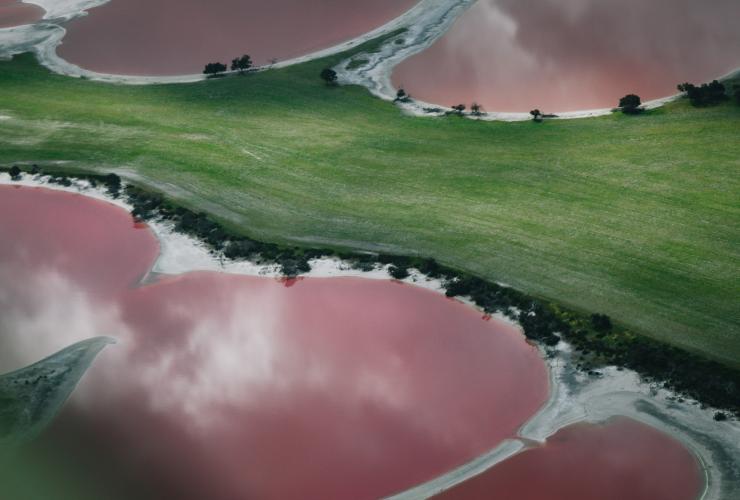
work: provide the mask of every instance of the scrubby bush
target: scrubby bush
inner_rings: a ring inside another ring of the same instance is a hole
[[[22,172],[20,168],[16,165],[13,165],[9,170],[9,174],[12,180],[17,181],[15,180],[19,180]]]
[[[233,59],[231,63],[231,71],[238,71],[240,75],[243,75],[246,71],[252,67],[252,61],[250,56],[245,54],[240,57]]]
[[[593,327],[596,331],[603,332],[608,332],[612,330],[612,323],[608,315],[602,314],[593,314],[591,317],[591,322]]]
[[[677,88],[680,92],[685,92],[691,103],[691,104],[698,107],[716,105],[728,99],[725,86],[717,80],[697,86],[687,82],[678,85]]]
[[[389,274],[395,279],[402,280],[409,276],[408,268],[401,266],[391,265],[388,270]]]
[[[644,108],[641,108],[641,99],[638,95],[632,94],[628,94],[620,99],[619,103],[619,107],[624,114],[634,115],[642,112]]]
[[[206,64],[205,69],[204,67],[203,73],[209,78],[217,77],[221,76],[227,70],[227,66],[219,62],[211,63]]]
[[[320,74],[320,78],[325,81],[326,84],[331,86],[336,85],[338,78],[337,72],[330,68],[324,68]]]

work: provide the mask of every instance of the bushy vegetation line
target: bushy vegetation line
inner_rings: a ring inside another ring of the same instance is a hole
[[[213,253],[233,260],[248,260],[260,263],[278,265],[285,277],[294,277],[311,270],[309,260],[322,257],[336,257],[363,271],[373,270],[378,264],[387,265],[392,278],[405,279],[413,268],[431,278],[440,279],[444,284],[447,297],[467,297],[488,314],[501,313],[519,322],[527,338],[541,345],[548,353],[562,339],[570,343],[576,350],[579,368],[596,377],[598,367],[614,365],[635,370],[647,381],[658,383],[683,395],[740,416],[740,371],[703,357],[614,325],[608,316],[601,314],[590,315],[535,298],[512,288],[497,284],[441,264],[432,258],[374,253],[347,252],[329,248],[319,249],[268,243],[230,232],[205,212],[195,212],[173,202],[157,192],[131,184],[124,185],[116,174],[100,175],[77,170],[67,175],[56,170],[48,174],[52,183],[71,187],[73,180],[86,180],[94,186],[105,186],[110,195],[117,198],[123,196],[132,207],[132,216],[138,220],[166,220],[174,223],[176,230],[199,239],[209,246]],[[0,167],[0,171],[9,172],[14,179],[19,179],[24,170],[20,166]],[[36,164],[25,170],[33,175],[45,173]],[[718,421],[726,417],[725,413],[719,412]]]

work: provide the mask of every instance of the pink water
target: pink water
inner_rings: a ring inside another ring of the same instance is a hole
[[[393,72],[393,82],[416,98],[446,106],[477,101],[490,111],[527,112],[537,107],[544,113],[614,107],[624,94],[635,93],[647,100],[676,94],[676,84],[686,81],[698,83],[722,76],[740,66],[740,31],[736,26],[740,13],[740,3],[736,0],[631,0],[609,1],[585,0],[480,0],[457,21],[450,31],[427,50],[401,63]]]
[[[78,464],[78,473],[99,484],[102,498],[298,498],[347,499],[378,498],[428,480],[490,449],[515,431],[547,399],[547,371],[535,348],[527,344],[516,329],[495,319],[487,320],[471,308],[430,291],[394,282],[357,279],[305,279],[288,283],[266,278],[200,273],[160,278],[145,286],[135,286],[158,254],[158,244],[147,227],[135,224],[124,210],[78,195],[39,189],[0,186],[0,372],[30,363],[74,341],[96,335],[113,335],[121,341],[100,356],[67,406],[39,443],[57,449],[66,464]]]
[[[313,0],[113,0],[108,3],[90,10],[89,15],[65,25],[68,32],[58,50],[61,57],[84,68],[106,73],[140,75],[171,75],[199,73],[207,62],[221,61],[225,63],[245,53],[260,65],[273,59],[284,60],[335,45],[368,32],[399,16],[419,0]]]
[[[45,12],[41,7],[31,4],[23,3],[18,0],[0,0],[0,28],[12,27],[31,23],[42,18]]]
[[[694,500],[701,494],[703,479],[696,461],[679,442],[647,426],[625,418],[619,418],[603,426],[580,424],[563,429],[549,439],[544,446],[520,453],[480,475],[436,497],[440,500],[514,499],[523,500]]]

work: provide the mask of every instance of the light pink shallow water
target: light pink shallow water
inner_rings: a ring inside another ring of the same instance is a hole
[[[36,5],[21,2],[17,0],[0,0],[0,28],[6,28],[31,23],[42,18],[45,11],[40,7]]]
[[[585,0],[480,0],[458,20],[451,30],[427,50],[401,63],[393,72],[393,82],[416,98],[446,106],[477,101],[490,111],[526,112],[537,107],[545,113],[614,107],[625,93],[635,93],[648,100],[676,94],[676,84],[686,81],[699,83],[724,75],[740,66],[740,32],[735,25],[740,16],[740,3],[736,0],[631,0],[609,1]]]
[[[138,75],[171,75],[199,73],[207,62],[219,60],[225,63],[245,53],[260,65],[275,59],[284,60],[332,46],[370,31],[397,17],[414,5],[418,0],[269,0],[113,0],[89,11],[89,16],[74,21],[65,26],[68,32],[58,50],[61,57],[84,68],[106,73]]]
[[[647,426],[625,418],[618,418],[606,425],[579,424],[563,429],[550,438],[544,446],[523,452],[498,465],[489,471],[466,482],[436,497],[437,500],[469,500],[492,499],[540,500],[694,500],[701,494],[703,480],[696,461],[679,442]]]
[[[467,306],[429,291],[393,282],[356,279],[308,279],[285,283],[272,279],[200,273],[164,278],[143,287],[133,286],[148,270],[159,249],[151,233],[118,208],[80,196],[45,189],[0,187],[0,361],[0,372],[31,362],[78,339],[103,334],[116,336],[121,342],[101,355],[56,423],[41,439],[100,483],[104,497],[169,498],[377,498],[428,480],[490,449],[515,431],[546,400],[548,383],[544,363],[513,326],[486,319]]]

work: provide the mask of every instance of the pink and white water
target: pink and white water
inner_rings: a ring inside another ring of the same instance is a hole
[[[403,62],[394,69],[392,79],[396,87],[402,87],[413,96],[424,101],[447,106],[476,101],[490,112],[528,112],[536,107],[546,113],[616,107],[621,97],[629,93],[638,94],[645,101],[675,94],[678,82],[701,83],[721,76],[740,67],[740,32],[736,25],[740,15],[740,3],[736,0],[618,0],[479,0],[456,21],[452,28],[429,48]]]
[[[0,373],[34,361],[79,339],[100,335],[116,336],[120,343],[102,353],[58,418],[35,445],[59,454],[65,467],[95,486],[99,498],[273,498],[372,499],[399,492],[440,475],[492,449],[519,429],[542,405],[548,397],[548,372],[539,354],[514,327],[433,292],[397,282],[348,278],[281,280],[203,272],[172,276],[148,275],[160,249],[152,232],[118,207],[80,195],[39,188],[0,186]],[[523,452],[449,493],[455,498],[498,498],[500,470],[519,470],[508,478],[542,477],[543,492],[555,491],[551,481],[566,482],[570,500],[591,499],[590,478],[598,478],[599,488],[618,487],[636,499],[692,500],[701,486],[698,465],[687,449],[648,426],[616,423],[603,428],[609,440],[585,425],[562,431],[542,449]],[[645,476],[652,480],[654,489],[624,488],[626,484],[643,484]],[[530,491],[532,485],[511,480],[504,487]],[[561,445],[561,433],[576,442]],[[634,465],[652,463],[650,472]]]

